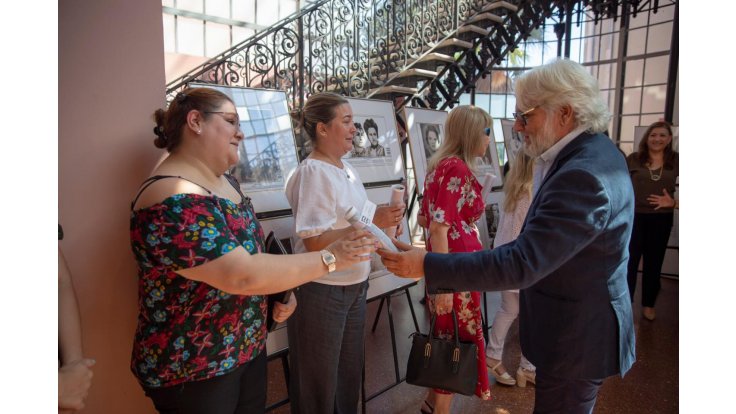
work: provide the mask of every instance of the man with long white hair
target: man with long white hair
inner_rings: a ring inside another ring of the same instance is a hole
[[[429,293],[449,289],[457,291],[496,291],[520,289],[520,337],[523,354],[536,366],[535,413],[591,413],[604,378],[617,374],[624,375],[635,361],[635,343],[631,306],[627,283],[628,242],[631,234],[634,208],[634,196],[624,156],[603,132],[607,128],[610,115],[601,97],[596,80],[580,65],[568,60],[558,60],[527,72],[516,83],[517,106],[514,127],[524,138],[523,151],[535,159],[534,171],[533,200],[521,232],[517,239],[498,248],[471,253],[445,254],[432,253],[397,242],[403,253],[379,250],[387,269],[400,276],[417,277],[424,275]]]

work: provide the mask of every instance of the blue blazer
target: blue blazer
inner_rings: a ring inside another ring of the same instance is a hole
[[[470,253],[443,254],[427,253],[424,266],[428,291],[433,293],[440,289],[451,289],[457,291],[495,291],[520,288],[520,337],[523,354],[544,374],[571,379],[600,379],[619,373],[623,376],[635,361],[635,342],[631,306],[627,283],[628,245],[632,228],[634,209],[634,193],[624,157],[607,136],[600,134],[583,133],[574,139],[560,152],[540,186],[531,206],[519,237],[514,241],[494,249]]]

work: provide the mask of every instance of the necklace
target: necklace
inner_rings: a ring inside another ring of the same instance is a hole
[[[660,180],[662,175],[663,170],[663,166],[664,165],[660,166],[659,172],[656,174],[653,173],[653,170],[648,168],[649,173],[650,175],[650,179],[655,182]]]

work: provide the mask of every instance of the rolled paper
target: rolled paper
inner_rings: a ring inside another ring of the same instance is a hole
[[[389,206],[393,206],[395,205],[402,204],[405,191],[404,185],[400,184],[394,184],[391,188],[391,195],[389,203]],[[398,222],[397,225],[383,229],[384,232],[390,237],[394,237],[398,226]]]
[[[372,234],[383,244],[386,249],[396,252],[400,252],[394,245],[391,239],[380,229],[373,224],[374,223],[367,224],[361,220],[360,215],[355,207],[351,206],[345,214],[345,218],[351,225],[354,229],[366,229]]]

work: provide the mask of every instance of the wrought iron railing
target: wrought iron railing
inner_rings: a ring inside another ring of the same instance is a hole
[[[309,95],[324,91],[332,91],[350,97],[371,97],[381,86],[400,85],[404,78],[398,75],[428,53],[441,41],[457,35],[458,28],[492,0],[325,0],[310,5],[265,31],[261,32],[185,74],[167,85],[167,95],[169,99],[191,82],[286,90],[291,108],[300,108]],[[470,89],[480,77],[484,77],[548,17],[558,14],[560,22],[572,20],[572,13],[593,13],[596,22],[601,17],[617,17],[622,5],[635,11],[642,4],[648,4],[651,0],[508,0],[518,10],[501,12],[503,23],[492,25],[487,35],[472,40],[472,48],[455,50],[453,63],[443,65],[434,77],[412,82],[417,91],[396,102],[398,111],[405,105],[445,109],[457,103],[460,95]]]
[[[348,96],[363,97],[372,89],[385,84],[412,59],[420,57],[431,45],[455,32],[462,20],[487,1],[479,0],[326,0],[311,5],[269,29],[258,34],[196,68],[167,85],[167,96],[171,99],[174,94],[191,82],[201,82],[236,86],[274,88],[287,91],[292,105],[300,107],[306,97],[313,93],[329,90]]]

